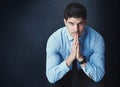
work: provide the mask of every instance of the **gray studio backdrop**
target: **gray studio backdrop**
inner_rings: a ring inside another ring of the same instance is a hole
[[[111,62],[110,57],[112,56],[117,57],[117,55],[112,55],[111,53],[109,57],[109,52],[113,52],[112,50],[117,48],[117,40],[108,40],[109,36],[113,35],[113,38],[115,37],[117,30],[115,30],[118,27],[115,27],[114,32],[112,32],[112,27],[114,26],[109,26],[115,24],[113,25],[117,26],[117,23],[112,22],[116,20],[117,20],[116,13],[117,12],[116,7],[112,8],[110,8],[112,3],[117,3],[115,2],[110,2],[111,4],[110,5],[104,2],[104,0],[9,0],[7,1],[2,1],[0,7],[2,8],[0,12],[1,17],[0,36],[0,87],[49,87],[50,85],[46,77],[45,72],[46,50],[45,52],[46,47],[46,43],[48,38],[54,31],[63,26],[64,26],[63,19],[63,12],[66,5],[71,2],[74,1],[80,2],[85,5],[88,11],[88,18],[87,25],[89,25],[96,29],[96,30],[102,34],[105,39],[106,44],[108,44],[106,50],[107,48],[108,60],[108,64],[107,66],[109,67],[107,74],[108,76],[105,76],[105,79],[109,79],[109,75],[110,75],[109,70],[110,68],[112,72],[111,66],[112,67],[114,66],[110,65]],[[116,83],[118,78],[114,78],[113,79]],[[112,80],[109,80],[105,82],[112,82]],[[114,18],[113,20],[112,16],[114,12]],[[116,64],[118,64],[117,60],[115,60]],[[118,70],[118,66],[114,71]],[[116,76],[119,74],[115,72]],[[107,43],[113,44],[112,46]]]

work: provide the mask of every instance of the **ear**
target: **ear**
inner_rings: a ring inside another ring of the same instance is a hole
[[[68,20],[64,19],[64,24],[67,25],[67,21]]]

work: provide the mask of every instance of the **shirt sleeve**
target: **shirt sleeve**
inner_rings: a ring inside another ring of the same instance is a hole
[[[100,82],[98,81],[102,80],[103,77],[105,73],[105,66],[104,62],[105,64],[105,59],[104,54],[105,50],[104,41],[102,37],[100,35],[99,38],[97,38],[94,45],[93,52],[88,61],[87,62],[86,66],[81,68],[83,69],[83,70],[88,76],[89,77],[95,81],[96,82]]]
[[[60,48],[59,50],[59,48],[60,46],[58,41],[52,37],[50,38],[49,39],[47,43],[46,51],[47,55],[46,58],[47,56],[46,61],[46,75],[48,79],[48,80],[50,83],[54,83],[59,80],[70,70],[68,66],[66,64],[64,59],[63,61],[63,59],[59,53]]]

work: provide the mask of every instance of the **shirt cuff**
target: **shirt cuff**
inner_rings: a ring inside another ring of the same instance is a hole
[[[60,70],[65,70],[67,73],[70,69],[66,64],[65,59],[60,65]]]
[[[87,62],[85,67],[81,67],[84,72],[90,77],[92,77],[90,75],[91,69],[92,71],[92,68],[89,62]]]

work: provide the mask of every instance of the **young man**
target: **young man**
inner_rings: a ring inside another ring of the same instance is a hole
[[[87,15],[86,8],[82,5],[79,3],[71,3],[65,8],[64,15],[64,19],[65,27],[63,27],[59,29],[50,36],[47,43],[46,51],[47,55],[46,64],[46,74],[48,79],[50,83],[55,83],[63,78],[66,74],[72,70],[72,64],[74,60],[77,60],[77,69],[82,71],[90,78],[95,82],[97,82],[101,81],[105,73],[105,67],[104,60],[105,62],[104,53],[105,49],[104,45],[104,41],[101,35],[92,28],[87,26],[86,25]]]

